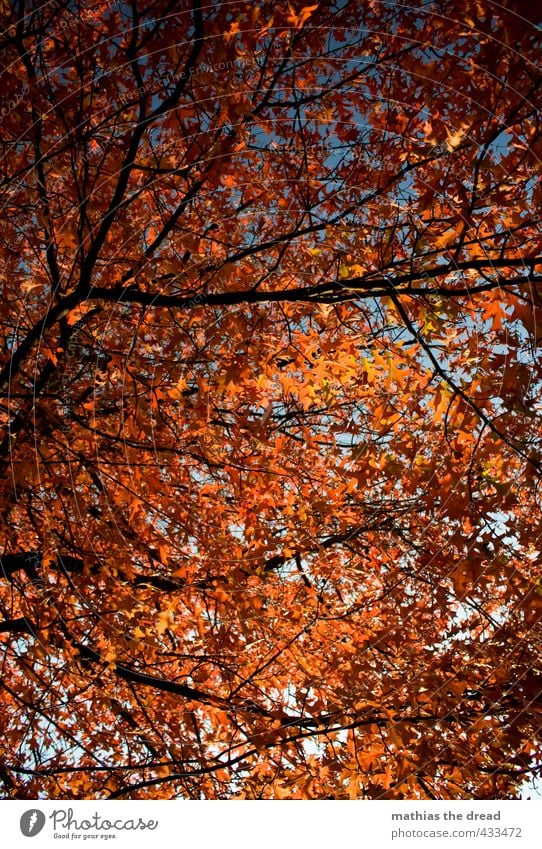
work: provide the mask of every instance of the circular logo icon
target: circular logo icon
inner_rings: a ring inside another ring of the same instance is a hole
[[[43,828],[45,824],[45,816],[42,811],[35,809],[30,809],[23,813],[20,819],[20,828],[23,835],[29,837],[36,836]]]

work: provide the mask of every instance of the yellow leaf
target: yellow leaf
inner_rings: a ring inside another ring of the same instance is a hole
[[[156,629],[158,634],[163,634],[170,625],[173,624],[174,618],[174,613],[172,608],[167,608],[160,612],[157,618],[157,625]]]
[[[365,274],[367,270],[366,268],[358,263],[355,263],[351,265],[342,264],[340,267],[339,274],[340,279],[344,279],[350,277],[359,277]]]
[[[469,124],[462,124],[459,129],[454,132],[450,132],[446,126],[447,137],[446,144],[449,150],[453,150],[457,148],[461,143],[466,134]]]
[[[74,250],[77,248],[78,244],[77,239],[74,233],[70,230],[64,228],[56,235],[56,240],[58,247],[62,248],[66,248]]]
[[[290,5],[289,6],[290,14],[287,18],[288,23],[290,23],[297,28],[301,28],[312,13],[312,12],[318,8],[318,4],[311,6],[303,7],[298,15],[295,13]]]
[[[369,382],[374,382],[375,377],[378,373],[378,372],[373,363],[367,358],[363,358],[362,363],[364,369],[367,375]]]
[[[117,657],[116,652],[111,646],[106,651],[102,656],[102,660],[107,663],[107,665],[111,668],[115,667]]]
[[[230,27],[230,30],[224,34],[224,38],[228,43],[233,37],[235,35],[239,32],[240,28],[240,22],[233,22]]]
[[[185,377],[181,377],[178,382],[176,386],[167,392],[168,397],[174,400],[180,400],[183,396],[183,391],[188,388],[188,384]]]

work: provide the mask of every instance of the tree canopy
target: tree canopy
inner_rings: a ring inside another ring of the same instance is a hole
[[[514,798],[540,767],[542,577],[540,535],[542,281],[540,29],[526,0],[437,0],[420,4],[358,0],[230,2],[6,0],[1,4],[2,108],[0,112],[1,256],[0,319],[0,647],[0,791],[3,798],[394,799]]]

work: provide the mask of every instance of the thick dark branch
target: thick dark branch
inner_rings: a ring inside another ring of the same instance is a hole
[[[34,636],[36,635],[36,627],[30,620],[25,617],[21,617],[16,619],[11,619],[0,621],[0,632],[8,632],[14,634],[28,634]]]
[[[42,564],[42,554],[38,550],[14,554],[6,554],[0,557],[0,579],[4,578],[11,581],[12,576],[19,571],[24,571],[32,583],[36,583],[40,582],[39,570],[41,570]],[[80,558],[65,554],[57,554],[56,563],[58,570],[64,574],[79,574],[83,572],[84,565],[84,561]]]
[[[313,287],[296,287],[289,289],[269,291],[250,290],[215,293],[202,293],[184,297],[143,291],[134,286],[109,288],[103,287],[93,287],[89,293],[88,299],[120,303],[130,303],[149,306],[179,309],[189,309],[205,306],[228,306],[271,302],[338,303],[353,299],[387,297],[392,293],[396,295],[442,295],[452,297],[461,297],[499,289],[505,286],[542,282],[542,275],[534,274],[534,265],[542,263],[542,258],[530,257],[523,259],[466,261],[455,266],[439,266],[422,272],[415,272],[392,279],[381,273],[330,282]],[[500,278],[490,282],[471,286],[413,286],[414,281],[442,277],[459,270],[492,270],[515,267],[529,268],[529,273],[512,279]]]
[[[231,701],[227,698],[208,693],[178,682],[145,674],[121,663],[109,663],[110,669],[123,680],[149,687],[194,701],[228,710],[234,710],[258,715],[268,718],[270,715],[268,711],[252,702],[248,703]],[[105,663],[98,653],[88,645],[83,644],[76,640],[71,640],[72,644],[79,652],[81,658],[90,662]]]
[[[18,372],[24,360],[35,344],[45,336],[46,331],[78,304],[82,298],[74,293],[62,300],[48,310],[44,318],[35,323],[19,346],[0,372],[0,390],[11,384],[11,383]]]
[[[372,524],[368,524],[352,529],[350,529],[340,534],[334,534],[321,541],[317,541],[312,547],[304,551],[300,551],[287,557],[283,555],[276,555],[266,560],[262,570],[265,572],[269,572],[279,568],[297,556],[302,556],[321,550],[326,550],[335,545],[348,542],[356,538],[365,532],[377,530],[379,527]],[[384,521],[387,527],[390,521]]]
[[[37,568],[41,565],[41,553],[37,551],[32,551],[16,554],[6,554],[0,557],[0,578],[6,578],[10,581],[13,574],[19,571],[24,571],[31,580],[38,580],[38,574]]]

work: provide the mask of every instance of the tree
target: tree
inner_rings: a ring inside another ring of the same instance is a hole
[[[538,768],[540,751],[542,583],[540,569],[541,211],[540,34],[531,18],[533,3],[435,0],[430,6],[338,0],[305,6],[295,1],[178,4],[172,0],[14,2],[3,2],[2,49],[6,103],[0,116],[2,209],[0,520],[1,780],[4,798],[511,798]]]

